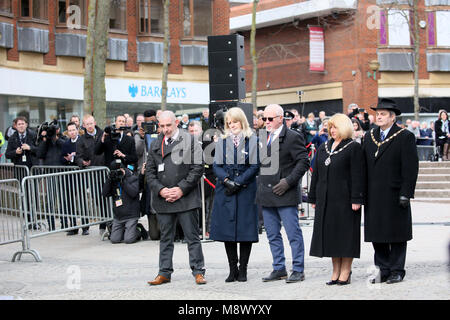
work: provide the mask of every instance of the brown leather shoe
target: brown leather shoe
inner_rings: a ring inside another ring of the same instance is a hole
[[[159,275],[152,281],[149,281],[148,284],[151,285],[159,285],[170,282],[170,279],[167,278],[163,276]]]
[[[195,276],[195,280],[196,284],[200,285],[204,284],[208,283],[207,282],[204,277],[205,276],[201,274],[198,274]]]

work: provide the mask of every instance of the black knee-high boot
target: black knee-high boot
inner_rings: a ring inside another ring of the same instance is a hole
[[[240,245],[239,269],[238,277],[237,280],[241,282],[243,282],[247,281],[247,267],[252,246],[252,242],[241,242]]]
[[[238,278],[238,265],[237,244],[236,242],[225,242],[225,247],[229,265],[230,271],[229,275],[225,281],[226,282],[233,282],[237,280]]]

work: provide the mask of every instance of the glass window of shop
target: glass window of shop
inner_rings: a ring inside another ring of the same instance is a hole
[[[163,1],[161,0],[140,0],[139,9],[139,22],[140,20],[139,29],[139,33],[149,34],[147,33],[156,34],[163,34],[164,21],[163,14],[164,14]]]
[[[79,21],[81,26],[87,26],[87,0],[58,0],[58,23],[62,24],[66,24],[70,18],[74,16],[79,14]]]
[[[26,17],[38,20],[48,21],[48,1],[46,0],[21,0],[20,3],[20,11],[21,17]]]
[[[196,37],[205,37],[212,34],[212,1],[208,0],[183,0],[183,22],[184,36],[193,38]]]
[[[12,12],[12,3],[11,5],[12,0],[0,0],[0,14],[11,14]]]
[[[111,2],[110,15],[110,29],[112,30],[121,31],[125,31],[127,30],[126,25],[126,0],[114,0]]]
[[[66,130],[66,125],[72,115],[76,114],[82,117],[83,107],[83,102],[81,101],[35,97],[15,96],[8,96],[0,95],[0,112],[1,116],[0,125],[0,131],[4,132],[6,128],[12,125],[12,121],[19,116],[25,116],[29,122],[29,127],[36,128],[42,123],[57,119],[60,125],[62,130]]]

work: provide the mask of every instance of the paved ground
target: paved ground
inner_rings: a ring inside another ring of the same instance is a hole
[[[157,287],[150,287],[146,283],[157,275],[158,265],[159,241],[146,241],[130,245],[120,244],[113,245],[106,241],[100,241],[97,226],[91,228],[91,235],[68,237],[63,233],[31,239],[31,247],[39,251],[43,261],[38,263],[25,254],[20,262],[10,262],[13,253],[21,247],[18,243],[0,246],[0,299],[78,299],[82,300],[113,299],[203,300],[207,299],[230,300],[270,300],[275,299],[296,300],[315,299],[374,300],[395,299],[446,300],[450,298],[449,289],[448,246],[450,239],[450,205],[413,203],[413,240],[408,243],[407,270],[406,278],[402,283],[391,285],[386,284],[370,285],[368,280],[373,272],[373,250],[370,243],[361,242],[361,258],[354,261],[352,284],[344,287],[329,287],[324,284],[331,276],[331,260],[327,258],[320,259],[308,255],[312,233],[312,221],[301,221],[305,243],[305,282],[288,284],[283,281],[264,283],[260,279],[271,271],[271,256],[265,232],[261,235],[260,240],[253,248],[248,269],[248,283],[225,283],[224,280],[228,274],[225,251],[222,242],[203,242],[208,284],[203,286],[195,285],[189,269],[186,244],[177,243],[175,247],[173,282]],[[285,236],[287,262],[290,269],[290,254]]]

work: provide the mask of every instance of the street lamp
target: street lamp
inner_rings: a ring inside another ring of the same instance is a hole
[[[372,74],[369,70],[367,73],[368,78],[373,78],[373,80],[376,80],[376,72],[379,70],[380,64],[377,60],[373,60],[369,62],[369,69],[373,72]]]

